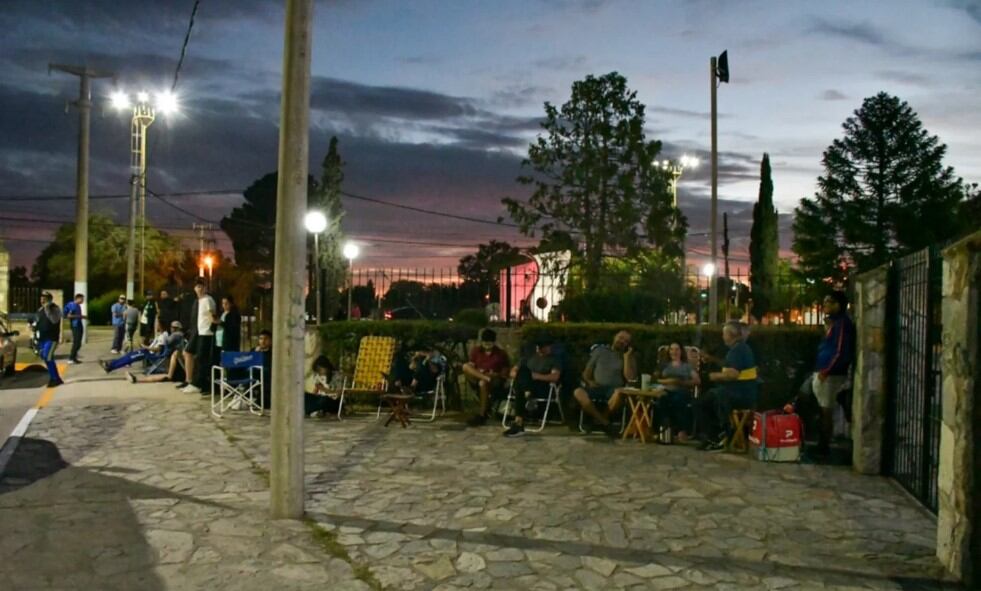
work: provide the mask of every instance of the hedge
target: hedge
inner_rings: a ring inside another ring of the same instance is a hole
[[[584,366],[591,346],[598,343],[611,343],[615,332],[625,329],[631,332],[641,372],[653,372],[657,365],[657,347],[673,341],[696,346],[716,357],[723,358],[727,349],[722,339],[721,328],[695,325],[661,325],[582,323],[534,323],[524,325],[520,330],[521,342],[526,345],[543,336],[564,344],[570,356],[570,367],[578,374]],[[361,337],[370,335],[393,336],[408,350],[436,348],[443,352],[454,366],[464,362],[467,354],[466,343],[476,338],[477,330],[473,327],[451,322],[433,321],[348,321],[328,323],[320,326],[326,353],[333,360],[348,368],[352,365]],[[812,369],[818,344],[822,335],[820,328],[787,326],[757,326],[753,325],[748,342],[756,354],[760,376],[763,381],[761,407],[774,409],[793,397]],[[713,368],[703,366],[704,374]]]

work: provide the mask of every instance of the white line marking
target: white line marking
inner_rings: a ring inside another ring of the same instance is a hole
[[[28,427],[40,409],[35,407],[31,407],[24,415],[17,425],[9,435],[0,451],[0,478],[4,474],[6,467],[16,450],[22,437],[26,434]]]

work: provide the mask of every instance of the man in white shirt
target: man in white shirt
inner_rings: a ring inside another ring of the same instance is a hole
[[[185,351],[193,356],[193,361],[187,369],[189,384],[181,391],[187,393],[210,393],[210,375],[214,352],[214,326],[217,322],[215,301],[207,292],[206,284],[201,279],[195,282],[194,290],[197,298],[192,309],[191,318],[193,324],[191,328],[192,335]]]

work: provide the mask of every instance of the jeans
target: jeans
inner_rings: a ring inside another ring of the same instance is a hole
[[[57,366],[54,360],[54,356],[57,345],[57,341],[47,340],[40,341],[40,355],[46,366],[49,374],[50,381],[55,382],[60,382],[62,381],[58,372]]]
[[[119,358],[112,361],[107,364],[109,371],[113,371],[120,368],[125,367],[142,360],[149,354],[149,350],[146,348],[141,348],[126,354]]]
[[[81,346],[84,335],[84,329],[80,321],[77,326],[73,323],[71,327],[72,337],[72,345],[69,357],[69,360],[78,361],[78,352]]]
[[[732,428],[729,418],[731,410],[754,409],[757,403],[758,393],[754,391],[750,392],[729,388],[725,386],[718,386],[709,390],[705,396],[699,399],[700,428],[703,435],[711,439],[732,436]]]
[[[117,325],[113,325],[113,333],[112,350],[117,351],[122,349],[123,342],[125,334],[125,326],[121,324]]]
[[[514,383],[514,404],[513,408],[516,417],[525,418],[527,410],[527,405],[526,394],[530,393],[533,398],[547,398],[549,391],[550,383],[532,379],[532,372],[524,365],[519,367]]]

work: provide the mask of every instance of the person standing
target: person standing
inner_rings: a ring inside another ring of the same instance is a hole
[[[200,279],[195,282],[194,290],[197,298],[193,306],[191,315],[194,322],[194,335],[189,346],[189,350],[193,356],[193,370],[189,370],[191,374],[191,381],[182,391],[186,393],[202,393],[206,391],[210,392],[210,375],[214,352],[214,326],[217,322],[216,315],[216,306],[213,298],[207,294],[206,284]]]
[[[847,387],[850,367],[854,360],[856,331],[854,325],[847,314],[847,297],[844,292],[835,290],[824,298],[823,305],[826,315],[825,324],[827,328],[824,336],[818,347],[814,373],[812,379],[812,388],[821,410],[821,430],[819,436],[818,456],[827,457],[830,453],[830,444],[833,432],[833,411],[837,393]]]
[[[38,333],[40,356],[47,368],[49,375],[48,387],[57,387],[64,383],[60,377],[54,357],[60,334],[60,325],[62,318],[61,310],[53,301],[53,295],[48,292],[43,292],[41,298],[41,308],[37,311],[35,322]]]
[[[120,295],[115,303],[111,306],[111,322],[113,330],[113,339],[110,354],[119,354],[122,347],[125,334],[125,320],[124,316],[126,299],[126,295]]]
[[[161,332],[156,329],[156,320],[158,313],[157,304],[152,290],[146,290],[145,295],[145,302],[140,320],[140,334],[143,345],[153,340],[157,332]]]
[[[221,298],[222,311],[215,334],[215,346],[220,356],[220,352],[230,351],[235,352],[240,351],[241,339],[241,316],[239,312],[232,296],[227,295]]]
[[[140,317],[140,312],[132,299],[128,299],[124,313],[125,325],[128,351],[132,351],[135,349],[134,344],[134,335],[139,327]]]
[[[175,321],[181,321],[178,314],[177,303],[171,299],[167,290],[163,289],[159,293],[159,297],[157,301],[157,305],[156,332],[161,332],[171,325]]]
[[[72,334],[72,346],[69,357],[68,364],[74,364],[79,363],[78,353],[84,338],[84,329],[83,320],[87,318],[83,313],[82,307],[85,297],[82,293],[75,294],[74,301],[69,302],[65,305],[63,310],[65,318],[69,320]]]

